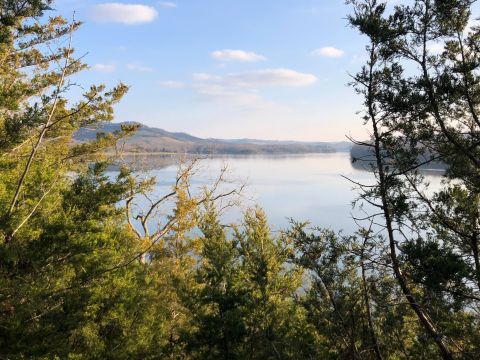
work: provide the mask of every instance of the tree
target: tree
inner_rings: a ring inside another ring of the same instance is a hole
[[[236,227],[233,238],[238,242],[241,262],[240,270],[244,278],[243,289],[247,296],[245,311],[246,342],[241,356],[256,359],[281,359],[296,358],[302,354],[308,354],[308,347],[301,347],[308,341],[300,342],[301,334],[307,336],[310,328],[305,326],[303,310],[295,305],[294,297],[302,282],[302,273],[301,268],[287,263],[293,251],[288,236],[274,236],[268,226],[265,213],[261,209],[257,208],[246,213],[243,225],[243,231]]]
[[[477,51],[478,31],[466,29],[471,13],[472,1],[446,1],[416,0],[410,5],[399,5],[387,16],[385,3],[373,0],[363,1],[349,1],[355,8],[349,22],[368,38],[368,62],[353,79],[353,85],[364,98],[364,119],[372,128],[372,140],[361,144],[371,149],[372,168],[378,181],[373,187],[359,184],[362,200],[379,209],[389,246],[390,261],[399,286],[426,332],[436,344],[442,358],[451,359],[457,356],[475,357],[478,350],[472,341],[476,334],[467,335],[464,331],[479,322],[468,309],[469,305],[478,306],[475,279],[478,250],[477,236],[478,210],[475,206],[478,190],[478,94],[478,55]],[[447,166],[446,181],[442,189],[432,196],[425,190],[428,185],[419,169],[426,164],[440,160]],[[440,45],[444,50],[439,54],[432,52],[432,45]]]
[[[122,177],[113,182],[103,174],[106,168],[104,163],[91,164],[102,158],[98,151],[114,146],[117,140],[136,129],[129,125],[116,134],[100,134],[92,143],[74,144],[71,136],[81,127],[111,120],[114,106],[128,89],[123,83],[109,91],[103,86],[92,86],[78,103],[72,104],[67,100],[73,83],[69,79],[85,67],[72,51],[73,35],[81,23],[56,17],[43,21],[39,18],[49,9],[50,1],[8,1],[0,3],[0,204],[0,285],[3,289],[0,298],[0,354],[5,357],[79,356],[92,352],[108,356],[121,342],[130,314],[121,319],[116,312],[123,306],[127,307],[133,304],[131,275],[132,267],[123,269],[114,277],[105,275],[115,264],[136,252],[137,244],[131,232],[126,228],[116,207],[126,189]]]
[[[355,237],[344,237],[338,236],[330,230],[320,229],[307,233],[305,224],[295,223],[290,231],[296,251],[294,262],[309,272],[309,284],[306,296],[301,299],[301,305],[307,309],[309,322],[315,327],[317,332],[323,335],[327,339],[321,344],[323,356],[327,358],[338,358],[353,359],[370,358],[381,359],[382,355],[376,331],[377,314],[370,288],[370,279],[367,273],[367,260],[364,255],[367,240],[370,238],[366,232],[363,243],[359,244]],[[376,279],[378,285],[385,279]]]
[[[202,260],[196,275],[199,286],[193,291],[189,302],[194,318],[193,332],[188,339],[189,347],[195,359],[241,359],[240,354],[246,338],[245,311],[247,296],[245,289],[245,281],[240,270],[240,256],[237,242],[229,238],[220,222],[215,204],[209,200],[204,203],[204,210],[199,225],[202,234],[201,255]]]

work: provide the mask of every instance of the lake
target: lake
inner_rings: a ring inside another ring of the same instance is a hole
[[[243,207],[251,207],[257,204],[265,210],[273,231],[289,226],[289,217],[299,221],[309,221],[312,226],[326,227],[336,231],[342,230],[346,233],[352,233],[357,229],[352,217],[352,213],[359,214],[358,210],[353,212],[351,204],[357,195],[352,183],[341,175],[362,183],[373,183],[373,177],[371,173],[352,167],[349,153],[334,153],[332,154],[283,155],[267,156],[262,155],[252,156],[229,156],[209,158],[201,161],[200,172],[193,177],[192,186],[198,188],[212,182],[224,164],[228,165],[229,170],[228,177],[239,182],[248,182],[242,200]],[[137,159],[138,164],[148,170],[148,174],[156,176],[158,183],[154,191],[158,197],[168,192],[175,178],[178,158],[174,156],[150,156]],[[241,209],[230,209],[222,218],[226,222],[241,220]],[[428,175],[429,180],[435,185],[440,182],[441,177]]]

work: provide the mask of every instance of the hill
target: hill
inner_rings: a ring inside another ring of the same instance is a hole
[[[136,134],[126,140],[125,149],[127,152],[138,153],[180,153],[203,154],[239,154],[243,155],[258,154],[296,154],[346,152],[350,151],[351,144],[347,142],[316,142],[282,141],[250,139],[216,139],[212,138],[204,139],[180,132],[169,132],[162,129],[141,125]],[[100,127],[92,128],[82,128],[74,135],[74,140],[78,142],[83,142],[95,139],[97,132],[113,132],[120,129],[122,123],[104,123]]]

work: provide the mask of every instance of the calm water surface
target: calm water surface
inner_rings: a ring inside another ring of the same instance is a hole
[[[316,154],[288,156],[232,156],[206,159],[201,161],[201,170],[193,179],[192,185],[198,188],[211,182],[225,163],[229,166],[229,178],[248,182],[242,204],[246,207],[257,204],[265,210],[273,229],[285,228],[289,223],[289,217],[299,221],[309,221],[313,226],[328,227],[335,231],[343,230],[347,233],[355,231],[356,227],[352,219],[352,214],[359,214],[358,210],[353,211],[351,203],[357,196],[352,184],[341,175],[363,183],[370,183],[374,180],[371,173],[352,168],[349,153],[337,153],[335,154]],[[175,158],[151,156],[142,160],[150,168],[149,175],[157,176],[158,184],[155,191],[159,197],[170,189],[177,170]],[[233,209],[224,214],[224,221],[231,222],[241,218],[241,209]],[[429,177],[434,184],[440,182],[440,177]]]

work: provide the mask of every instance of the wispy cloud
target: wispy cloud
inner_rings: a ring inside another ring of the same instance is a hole
[[[264,108],[272,106],[273,104],[255,92],[250,90],[244,90],[219,84],[209,83],[195,83],[193,86],[194,90],[199,94],[211,100],[219,101],[223,104],[227,104],[251,108]]]
[[[173,2],[160,2],[159,5],[160,6],[164,8],[176,8],[177,6],[177,4]]]
[[[90,14],[91,19],[97,22],[104,23],[120,23],[130,25],[152,22],[158,15],[156,9],[150,6],[138,4],[110,3],[104,3],[93,6],[91,9]]]
[[[170,80],[166,80],[168,81],[161,81],[160,84],[162,87],[176,89],[180,88],[184,88],[186,85],[185,83],[178,81]]]
[[[194,80],[241,87],[267,87],[276,86],[299,87],[308,86],[313,84],[318,80],[316,76],[312,74],[303,73],[288,69],[280,68],[274,69],[266,69],[240,73],[233,73],[222,76],[217,76],[205,73],[194,74]]]
[[[98,63],[96,64],[95,64],[91,67],[94,71],[106,73],[111,73],[115,71],[116,69],[116,65],[112,64],[108,64]]]
[[[338,58],[342,57],[345,53],[343,50],[330,46],[326,46],[312,51],[312,55],[316,56],[334,58]]]
[[[153,72],[154,70],[152,67],[146,66],[140,63],[130,63],[126,65],[127,69],[132,71],[139,72]]]
[[[225,50],[218,50],[211,53],[212,58],[223,61],[230,61],[251,62],[255,62],[262,61],[266,60],[266,57],[255,53],[242,50],[223,49]]]
[[[234,106],[256,110],[260,110],[277,111],[282,112],[290,110],[282,105],[271,101],[262,96],[257,88],[266,87],[300,87],[312,85],[318,80],[314,75],[302,73],[293,70],[279,68],[281,69],[268,69],[239,73],[233,73],[221,76],[207,73],[199,73],[193,74],[193,89],[200,95],[206,98],[214,101],[218,101],[223,104],[229,104]]]

